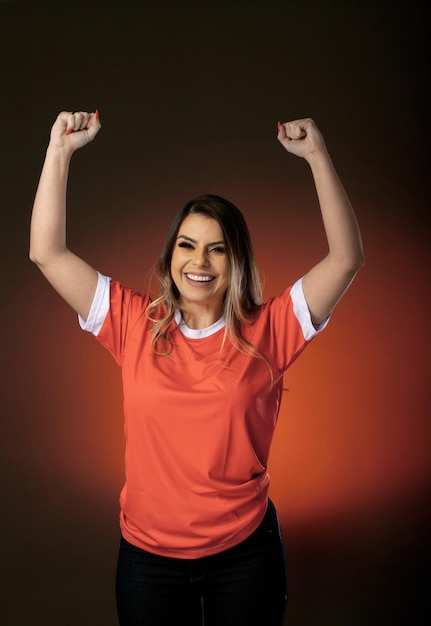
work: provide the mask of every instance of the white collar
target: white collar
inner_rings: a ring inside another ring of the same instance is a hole
[[[174,313],[174,317],[178,327],[184,336],[194,339],[206,338],[216,333],[225,326],[225,319],[224,315],[218,320],[210,326],[206,328],[200,329],[192,329],[187,326],[182,317],[180,310],[176,309]]]

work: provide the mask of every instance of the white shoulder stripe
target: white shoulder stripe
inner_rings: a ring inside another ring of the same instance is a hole
[[[330,318],[330,316],[316,329],[312,322],[310,313],[304,294],[302,284],[302,277],[291,287],[291,294],[293,305],[293,311],[301,327],[304,337],[307,341],[311,340],[313,337],[326,328]]]
[[[78,316],[79,323],[82,329],[96,336],[98,335],[108,313],[110,306],[110,277],[104,276],[98,272],[98,283],[89,314],[87,320],[85,320],[80,316]]]

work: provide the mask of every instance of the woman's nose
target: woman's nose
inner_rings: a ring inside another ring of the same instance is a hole
[[[208,261],[207,254],[205,250],[201,249],[196,249],[195,252],[194,256],[193,261],[196,266],[200,266],[202,267],[207,265]]]

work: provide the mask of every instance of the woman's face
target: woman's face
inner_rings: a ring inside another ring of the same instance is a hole
[[[215,219],[199,214],[193,214],[186,217],[180,225],[177,238],[174,244],[171,263],[171,270],[172,278],[179,292],[179,304],[182,309],[189,309],[193,307],[200,306],[213,311],[217,319],[221,316],[224,308],[224,298],[229,282],[229,267],[223,234],[220,225]]]

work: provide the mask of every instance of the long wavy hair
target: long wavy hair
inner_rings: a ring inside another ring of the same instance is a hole
[[[171,263],[173,251],[181,224],[187,216],[196,214],[215,219],[221,227],[227,256],[230,276],[229,285],[224,298],[225,333],[221,350],[228,339],[243,353],[263,359],[269,365],[266,359],[259,350],[247,341],[241,334],[241,324],[251,323],[256,317],[262,302],[262,287],[258,272],[250,234],[243,215],[237,207],[227,200],[215,195],[202,195],[189,202],[176,214],[170,228],[163,248],[154,268],[153,276],[158,282],[158,295],[149,305],[146,312],[148,317],[153,323],[153,351],[159,355],[167,355],[171,353],[174,343],[172,335],[172,323],[179,301],[179,293],[171,274]]]

